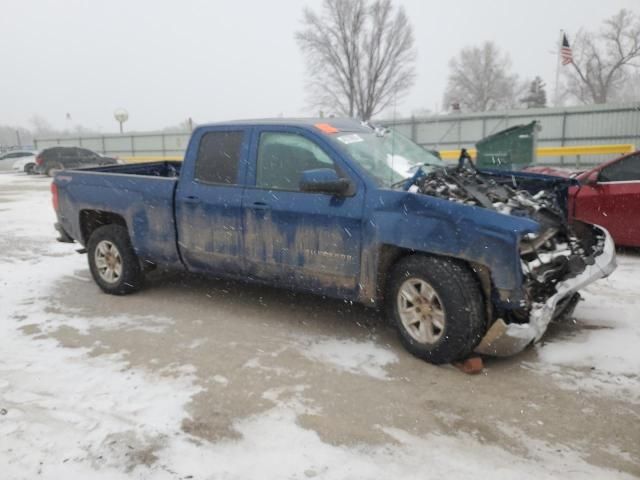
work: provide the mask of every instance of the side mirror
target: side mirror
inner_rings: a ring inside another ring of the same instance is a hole
[[[597,183],[600,171],[596,170],[597,171],[593,171],[584,179],[583,183],[586,185],[593,186]]]
[[[300,191],[307,192],[323,193],[335,195],[344,195],[348,193],[352,186],[351,181],[345,178],[340,178],[337,174],[335,170],[328,168],[321,168],[304,171],[301,176],[299,187]]]

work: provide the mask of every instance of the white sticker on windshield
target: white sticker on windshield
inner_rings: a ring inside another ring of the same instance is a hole
[[[364,141],[364,139],[358,135],[356,134],[348,134],[350,135],[345,135],[338,137],[338,140],[345,144],[349,144],[356,143]]]

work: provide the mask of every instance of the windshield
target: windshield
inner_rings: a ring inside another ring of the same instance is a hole
[[[344,132],[336,137],[341,148],[348,153],[350,157],[366,170],[375,181],[382,187],[390,187],[394,184],[413,175],[421,166],[444,166],[443,161],[408,138],[394,131],[373,131],[353,133]]]

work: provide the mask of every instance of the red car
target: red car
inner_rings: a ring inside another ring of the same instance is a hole
[[[605,227],[610,232],[617,246],[627,246],[640,247],[640,150],[598,166],[590,170],[579,173],[575,176],[580,182],[579,186],[571,187],[569,194],[569,215],[573,218]],[[558,176],[568,176],[568,172],[545,167],[533,167],[526,170]]]

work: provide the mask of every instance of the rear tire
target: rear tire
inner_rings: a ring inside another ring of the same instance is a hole
[[[486,324],[484,299],[478,283],[471,270],[463,263],[453,260],[422,255],[413,255],[400,260],[391,270],[387,287],[386,305],[388,315],[393,321],[396,327],[401,341],[406,349],[415,356],[433,364],[443,364],[464,359],[470,355],[485,333]]]
[[[92,233],[87,245],[88,262],[94,280],[105,293],[116,295],[123,295],[135,292],[143,286],[144,276],[139,260],[132,247],[127,229],[119,225],[107,225],[98,228]]]
[[[33,163],[29,163],[24,166],[24,173],[28,174],[26,175],[31,175],[35,174],[34,168],[35,170],[35,164]]]

